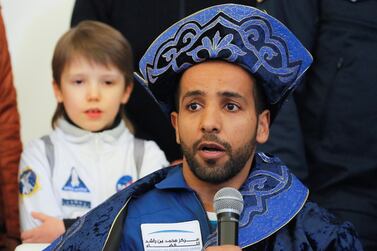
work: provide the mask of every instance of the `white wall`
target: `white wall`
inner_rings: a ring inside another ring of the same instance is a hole
[[[56,105],[52,90],[52,82],[51,63],[52,55],[55,44],[59,38],[69,27],[74,0],[1,0],[2,13],[6,27],[12,62],[14,79],[18,97],[18,106],[21,118],[21,134],[23,143],[25,144],[32,139],[39,137],[50,132],[51,130],[50,122]]]

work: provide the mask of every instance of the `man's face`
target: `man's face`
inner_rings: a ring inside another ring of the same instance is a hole
[[[219,184],[229,180],[239,174],[246,165],[250,167],[254,154],[256,142],[263,143],[268,139],[269,112],[265,111],[258,117],[256,113],[253,92],[254,79],[242,68],[234,64],[218,61],[210,61],[190,67],[182,76],[178,95],[179,111],[172,113],[171,118],[176,131],[177,142],[181,144],[184,155],[183,167],[189,168],[197,179],[214,184]]]

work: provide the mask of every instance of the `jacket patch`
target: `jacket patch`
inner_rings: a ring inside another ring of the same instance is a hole
[[[85,184],[81,179],[78,174],[75,168],[73,167],[71,170],[71,174],[68,179],[66,183],[62,189],[64,191],[81,192],[85,193],[89,193],[90,192],[86,185]]]
[[[140,229],[141,227],[143,245],[145,251],[162,250],[169,250],[173,251],[184,250],[198,251],[202,250],[203,245],[202,245],[200,225],[198,220],[188,221],[190,222],[166,223],[154,223],[150,224],[148,223],[141,224]]]
[[[116,187],[116,191],[119,191],[127,187],[133,183],[132,178],[131,176],[127,175],[123,176],[117,181]]]
[[[91,207],[91,202],[89,201],[78,200],[70,199],[62,199],[62,205],[65,206],[80,208],[85,208],[90,209]]]
[[[36,174],[31,168],[27,167],[20,175],[19,184],[19,192],[21,196],[29,196],[33,194],[37,191],[38,191],[40,187],[38,181],[37,175]]]

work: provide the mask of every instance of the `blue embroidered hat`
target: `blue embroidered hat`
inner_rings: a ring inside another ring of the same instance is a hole
[[[311,64],[312,58],[310,54],[290,31],[280,22],[262,11],[249,6],[233,4],[225,4],[211,7],[192,14],[171,26],[154,41],[143,56],[139,65],[141,74],[148,84],[151,91],[158,101],[165,112],[169,114],[174,108],[174,94],[181,75],[186,69],[195,64],[212,59],[223,60],[240,65],[253,75],[262,86],[267,100],[267,104],[273,119],[285,99],[298,85],[303,74]]]

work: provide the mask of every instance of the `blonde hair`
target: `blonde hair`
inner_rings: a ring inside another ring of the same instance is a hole
[[[53,79],[60,89],[61,83],[61,78],[65,67],[77,56],[81,56],[89,61],[104,65],[106,66],[113,65],[121,71],[124,76],[126,86],[132,83],[133,69],[132,50],[130,45],[126,38],[119,32],[110,26],[100,22],[94,21],[82,21],[76,26],[67,31],[58,41],[53,54],[52,66]],[[52,119],[52,127],[55,128],[56,123],[59,118],[66,114],[62,103],[58,103],[58,104]]]

